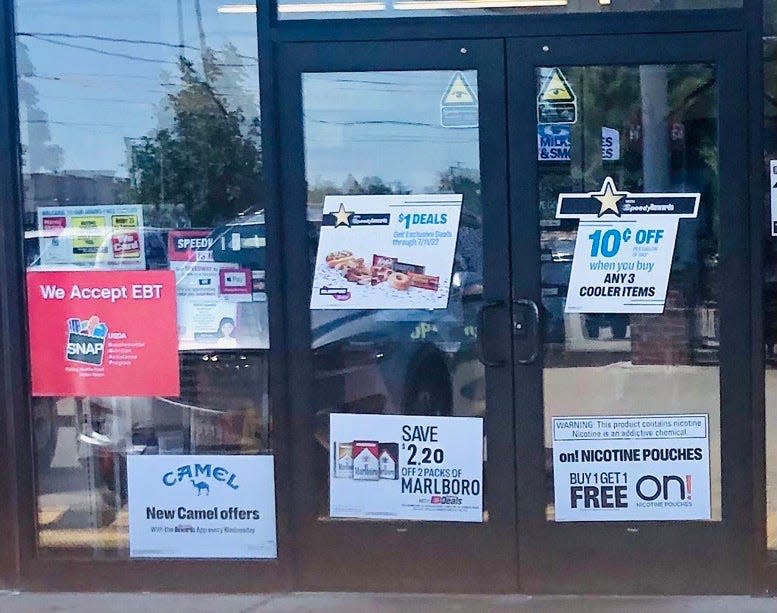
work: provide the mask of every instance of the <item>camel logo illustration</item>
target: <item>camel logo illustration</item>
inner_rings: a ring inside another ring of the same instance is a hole
[[[203,481],[196,482],[191,478],[192,485],[197,491],[198,497],[203,491],[209,496],[210,489],[208,484]]]
[[[162,482],[165,486],[172,487],[177,484],[189,481],[199,497],[204,490],[206,495],[210,495],[210,489],[214,482],[219,482],[233,490],[238,490],[240,486],[237,481],[238,475],[226,467],[207,463],[194,463],[192,464],[185,464],[164,473],[161,478]]]

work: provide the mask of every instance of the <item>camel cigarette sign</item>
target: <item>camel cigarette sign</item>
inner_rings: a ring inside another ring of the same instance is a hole
[[[136,455],[128,457],[130,557],[161,558],[277,558],[273,456]]]

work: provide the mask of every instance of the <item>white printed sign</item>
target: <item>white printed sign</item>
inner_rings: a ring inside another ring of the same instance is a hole
[[[266,332],[258,328],[259,318],[249,316],[264,306],[253,302],[252,271],[241,267],[236,263],[214,261],[212,229],[179,229],[170,231],[168,237],[168,257],[170,269],[175,272],[176,282],[177,325],[180,350],[224,348],[266,348]]]
[[[423,417],[390,415],[330,414],[330,516],[339,518],[398,519],[440,521],[482,522],[483,423],[481,418],[455,417]]]
[[[608,176],[599,192],[559,194],[556,217],[580,219],[565,307],[565,313],[662,313],[664,309],[679,220],[697,217],[700,193],[632,193],[617,190],[613,180]]]
[[[314,309],[443,309],[447,307],[462,199],[460,194],[437,194],[431,195],[375,196],[327,196],[324,205],[310,307]]]
[[[771,225],[771,236],[777,236],[777,160],[770,160],[770,166],[769,177],[770,197]]]
[[[620,135],[618,130],[603,126],[601,129],[601,153],[603,161],[616,161],[620,160]]]
[[[226,456],[210,455],[131,455],[127,457],[130,556],[135,557],[158,558],[277,558],[273,456],[243,455]]]
[[[40,207],[37,211],[40,252],[39,266],[50,269],[69,270],[81,268],[100,269],[144,270],[146,266],[144,242],[142,205],[99,205],[92,206]]]
[[[709,437],[708,418],[706,414],[670,415],[562,417],[553,419],[553,460],[556,521],[645,521],[668,520],[707,520],[711,519]]]

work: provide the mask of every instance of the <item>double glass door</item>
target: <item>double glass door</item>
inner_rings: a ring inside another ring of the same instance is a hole
[[[291,502],[300,586],[309,589],[426,591],[735,592],[749,590],[752,501],[749,363],[748,246],[744,145],[737,137],[741,41],[733,36],[670,36],[284,45],[279,49],[285,293],[289,350]]]

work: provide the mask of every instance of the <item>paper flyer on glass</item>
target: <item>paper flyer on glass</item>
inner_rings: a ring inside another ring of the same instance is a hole
[[[272,455],[128,455],[127,460],[129,533],[130,557],[153,558],[277,558],[274,471],[274,461]]]
[[[447,307],[462,199],[461,194],[435,194],[429,195],[373,196],[327,196],[325,200],[310,305],[310,309],[443,309]]]
[[[709,520],[711,516],[709,434],[707,414],[671,414],[664,415],[553,417],[553,466],[556,521],[646,521],[669,520]]]
[[[174,276],[170,271],[29,271],[27,275],[27,289],[32,391],[34,396],[175,396],[180,395]]]
[[[565,306],[565,313],[663,313],[679,224],[681,219],[692,219],[698,215],[700,193],[632,193],[618,189],[612,178],[607,177],[599,191],[584,193],[561,193],[558,197],[556,218],[580,219]]]
[[[77,268],[141,270],[146,268],[143,228],[143,211],[141,205],[98,205],[91,206],[41,207],[37,209],[40,252],[39,261],[34,265],[44,268],[61,270]]]
[[[168,260],[176,278],[177,312],[179,346],[180,350],[238,348],[267,348],[266,303],[263,287],[264,270],[259,280],[255,272],[232,262],[215,262],[213,251],[215,240],[211,229],[179,229],[170,231],[168,235]],[[262,283],[262,291],[254,291],[258,280]]]
[[[421,417],[396,415],[330,414],[329,472],[330,476],[330,516],[343,518],[390,519],[472,522],[483,522],[483,418],[467,417]]]

